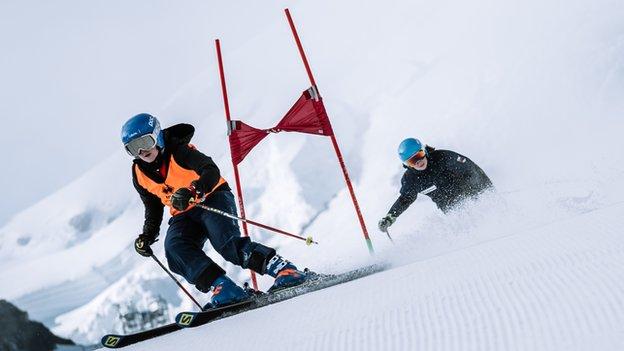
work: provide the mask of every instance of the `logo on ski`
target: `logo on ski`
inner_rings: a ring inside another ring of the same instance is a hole
[[[104,346],[111,347],[115,347],[120,340],[120,337],[113,336],[109,336],[106,340],[104,344]]]
[[[191,314],[184,313],[180,315],[179,324],[183,326],[188,326],[192,323],[193,317],[193,315]]]

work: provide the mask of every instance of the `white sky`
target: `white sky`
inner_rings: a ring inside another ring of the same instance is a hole
[[[249,3],[242,5],[219,4],[219,13],[212,12],[214,8],[209,1],[32,1],[0,0],[0,113],[4,130],[0,147],[5,153],[0,182],[5,185],[4,204],[0,209],[0,226],[14,214],[74,179],[120,147],[119,128],[126,119],[139,112],[157,112],[179,87],[207,69],[212,71],[213,41],[217,36],[240,43],[250,34],[237,30],[237,21],[251,22],[260,20],[259,11],[276,12],[283,8],[279,1],[262,7]]]

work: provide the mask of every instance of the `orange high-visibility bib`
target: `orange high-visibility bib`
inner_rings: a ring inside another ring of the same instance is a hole
[[[173,156],[170,156],[170,160],[166,178],[165,179],[164,183],[158,183],[153,180],[143,173],[137,164],[134,165],[134,169],[136,173],[138,183],[151,193],[159,197],[162,203],[170,208],[171,215],[174,216],[178,214],[189,210],[195,206],[195,204],[191,204],[185,211],[176,210],[171,204],[170,198],[173,193],[180,188],[189,187],[192,181],[199,179],[199,175],[193,170],[186,169],[182,167],[175,161]],[[227,182],[222,176],[218,182],[207,195],[213,192],[217,188]]]

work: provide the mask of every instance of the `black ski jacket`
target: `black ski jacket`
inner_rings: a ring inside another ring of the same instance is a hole
[[[194,134],[195,128],[189,124],[177,124],[163,130],[165,146],[154,162],[148,163],[136,158],[133,163],[138,165],[141,170],[151,179],[158,183],[163,183],[165,178],[159,173],[163,163],[168,163],[171,155],[180,166],[196,171],[200,176],[196,183],[196,187],[199,192],[208,193],[220,180],[220,170],[211,158],[188,145]],[[156,239],[159,233],[164,211],[164,206],[159,198],[140,185],[133,167],[132,173],[134,186],[140,196],[145,208],[145,219],[142,233]],[[217,189],[222,190],[230,190],[229,184],[225,183]]]
[[[427,145],[428,161],[427,169],[421,171],[405,166],[406,170],[401,181],[400,196],[392,206],[389,213],[397,217],[407,209],[416,199],[419,193],[430,197],[437,207],[445,213],[466,199],[476,197],[484,191],[493,187],[492,182],[481,168],[468,158],[455,152],[447,150],[437,150]]]

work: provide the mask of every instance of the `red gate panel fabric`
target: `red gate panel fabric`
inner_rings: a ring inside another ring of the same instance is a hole
[[[232,160],[234,164],[238,165],[255,146],[267,136],[269,132],[249,126],[241,121],[232,121],[229,130],[229,137]]]
[[[241,162],[252,149],[270,133],[275,133],[283,131],[292,132],[298,132],[319,135],[329,136],[333,135],[333,131],[321,97],[319,96],[314,86],[304,92],[282,119],[276,127],[264,130],[258,129],[250,126],[240,121],[232,121],[229,127],[229,134],[231,152],[233,163],[237,165]]]
[[[286,114],[274,129],[277,132],[282,131],[306,133],[319,135],[330,136],[334,134],[322,100],[313,87],[303,92],[302,96],[297,101]]]

